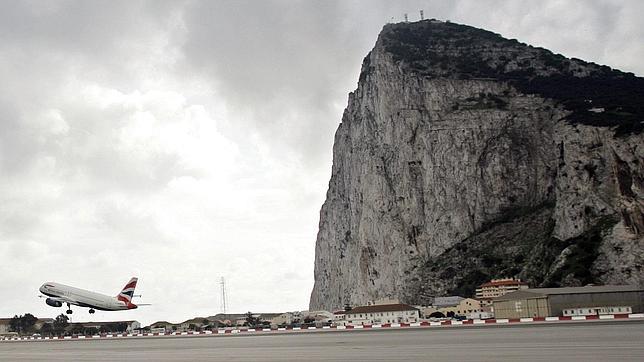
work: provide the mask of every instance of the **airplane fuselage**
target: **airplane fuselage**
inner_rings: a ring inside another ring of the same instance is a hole
[[[134,304],[126,302],[110,296],[58,283],[51,282],[47,282],[40,287],[40,292],[55,301],[59,301],[62,303],[67,303],[98,310],[109,311],[125,310],[138,308]]]

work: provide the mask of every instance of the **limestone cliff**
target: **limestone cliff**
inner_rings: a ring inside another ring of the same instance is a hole
[[[470,295],[476,285],[494,277],[521,277],[535,286],[578,285],[589,283],[644,284],[644,138],[641,131],[644,112],[644,80],[628,73],[559,55],[468,26],[431,20],[385,26],[374,48],[364,60],[357,89],[351,95],[335,137],[332,174],[325,202],[321,210],[315,262],[315,282],[310,301],[310,309],[331,309],[393,296],[409,303],[426,303],[432,296],[456,293]]]

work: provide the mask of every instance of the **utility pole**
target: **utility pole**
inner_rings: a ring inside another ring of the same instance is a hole
[[[221,277],[220,285],[221,287],[221,312],[225,315],[227,312],[227,298],[226,293],[225,278]]]

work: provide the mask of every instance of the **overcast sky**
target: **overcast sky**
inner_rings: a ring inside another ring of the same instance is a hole
[[[56,281],[115,295],[132,275],[140,277],[137,293],[151,306],[128,312],[98,312],[91,319],[86,309],[75,308],[74,321],[136,319],[146,324],[159,320],[177,321],[220,313],[220,277],[226,277],[229,312],[277,312],[306,309],[313,282],[314,248],[320,211],[330,177],[333,137],[350,92],[356,87],[361,63],[386,21],[400,21],[406,12],[414,22],[423,8],[426,17],[469,24],[557,52],[644,75],[643,2],[637,1],[226,1],[0,1],[0,297],[0,318],[30,312],[39,317],[53,317],[65,310],[46,306],[37,289],[44,281]]]

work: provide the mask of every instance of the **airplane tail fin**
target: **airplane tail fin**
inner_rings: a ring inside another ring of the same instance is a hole
[[[130,280],[120,292],[117,296],[117,299],[124,302],[128,305],[132,305],[132,298],[134,294],[134,292],[138,279],[139,278],[134,277],[130,279]]]

